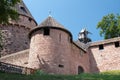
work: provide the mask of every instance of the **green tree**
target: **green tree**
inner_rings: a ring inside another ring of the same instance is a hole
[[[103,17],[101,21],[98,23],[97,28],[98,29],[100,29],[100,36],[104,36],[104,39],[114,38],[115,37],[119,37],[120,35],[120,18],[119,14],[116,15],[112,14],[108,14],[108,15]]]
[[[14,7],[15,5],[21,1],[22,0],[0,0],[0,24],[7,24],[9,21],[9,19],[16,20],[18,19],[18,14]]]

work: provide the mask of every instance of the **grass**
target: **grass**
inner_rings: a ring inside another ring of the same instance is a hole
[[[14,74],[8,73],[0,72],[0,80],[120,80],[120,71],[106,71],[108,72],[104,72],[97,74],[91,74],[85,73],[78,75],[54,75],[46,74],[42,72],[36,72],[35,74],[31,75],[26,75]]]

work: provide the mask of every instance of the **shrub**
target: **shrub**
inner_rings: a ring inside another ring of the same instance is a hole
[[[41,70],[37,70],[34,74],[35,75],[46,75],[48,73],[45,73],[45,72]]]

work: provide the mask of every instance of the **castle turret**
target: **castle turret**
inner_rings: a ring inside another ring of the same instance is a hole
[[[88,36],[88,34],[90,34],[90,32],[88,32],[84,27],[84,30],[83,28],[79,34],[79,38],[78,36],[79,41],[85,43],[85,44],[89,42],[91,42],[91,40]]]
[[[0,52],[2,56],[13,53],[23,50],[30,48],[29,47],[29,40],[27,36],[29,32],[31,29],[32,28],[37,25],[36,21],[34,19],[25,5],[22,0],[21,1],[21,2],[17,4],[16,4],[15,8],[17,11],[19,15],[19,20],[15,21],[11,20],[8,25],[2,24],[0,24],[0,29],[2,33],[3,41],[3,50]]]
[[[69,62],[70,60],[68,59],[70,55],[71,51],[71,45],[72,37],[71,33],[60,24],[54,19],[51,17],[49,17],[44,21],[36,28],[32,30],[31,31],[29,34],[30,42],[31,40],[30,45],[30,51],[29,55],[28,66],[31,68],[44,70],[45,72],[52,73],[56,73],[61,74],[59,73],[65,74],[69,74],[70,72],[70,62]]]

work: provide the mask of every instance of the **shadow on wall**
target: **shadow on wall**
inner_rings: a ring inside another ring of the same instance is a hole
[[[88,51],[90,64],[90,72],[93,73],[99,73],[100,71],[97,65],[97,63],[93,54],[92,55],[92,51],[89,49]]]
[[[39,64],[40,70],[45,71],[43,72],[51,73],[52,71],[49,65],[44,59],[39,57],[39,55],[37,55],[37,59],[39,60]]]

